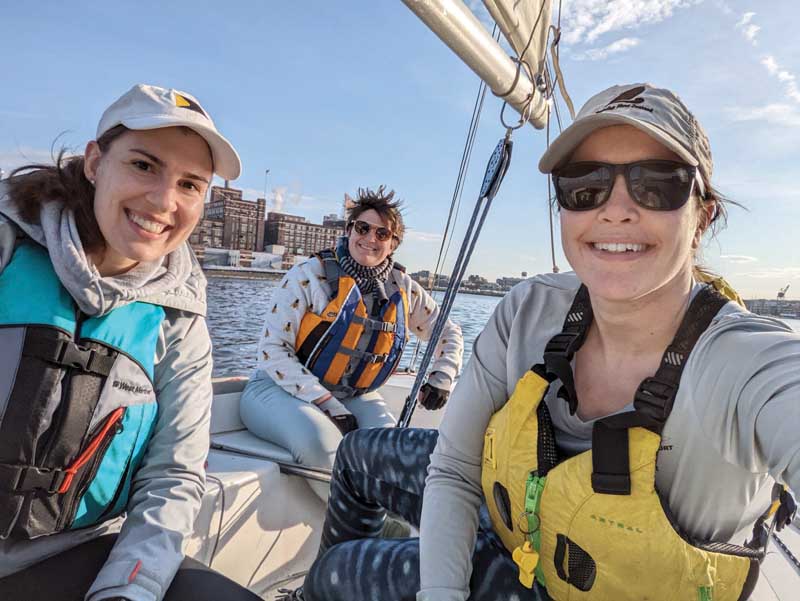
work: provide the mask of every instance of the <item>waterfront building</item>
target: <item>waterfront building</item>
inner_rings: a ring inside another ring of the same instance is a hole
[[[346,227],[346,220],[337,214],[333,213],[324,216],[322,226],[328,227],[339,228],[343,233]]]
[[[242,190],[228,187],[226,181],[226,186],[215,186],[211,188],[209,201],[205,204],[203,217],[190,238],[190,244],[236,250],[262,252],[264,245],[264,217],[266,210],[266,200],[262,197],[254,201],[243,199]]]
[[[334,247],[338,238],[344,234],[344,219],[328,220],[328,215],[322,225],[308,222],[304,217],[283,213],[269,212],[264,227],[264,242],[268,245],[280,245],[285,247],[287,255],[294,255],[307,256],[324,249]]]

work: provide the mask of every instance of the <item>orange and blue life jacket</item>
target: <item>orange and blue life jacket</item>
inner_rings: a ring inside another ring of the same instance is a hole
[[[345,396],[353,396],[377,389],[386,381],[399,363],[408,338],[408,300],[404,289],[396,286],[383,297],[374,299],[372,313],[368,312],[361,293],[354,279],[343,272],[333,251],[325,250],[316,255],[324,267],[326,280],[332,291],[329,302],[320,315],[310,311],[303,316],[295,343],[295,351],[300,360],[329,391]],[[398,264],[395,269],[403,270]]]

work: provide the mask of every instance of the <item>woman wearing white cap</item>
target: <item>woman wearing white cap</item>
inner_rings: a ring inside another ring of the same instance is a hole
[[[758,569],[773,522],[779,529],[790,520],[795,506],[787,490],[800,491],[800,336],[780,321],[752,314],[719,293],[695,264],[702,236],[725,213],[720,197],[711,186],[712,162],[708,139],[697,120],[674,93],[644,83],[613,87],[593,97],[543,156],[539,169],[553,175],[560,212],[562,244],[574,273],[540,275],[518,285],[503,299],[475,344],[472,359],[459,381],[438,432],[419,430],[354,432],[339,447],[320,556],[296,597],[309,601],[350,599],[375,589],[382,600],[442,601],[532,599],[652,600],[671,599],[746,600],[758,586]],[[378,540],[385,508],[421,525],[419,539]],[[408,470],[385,470],[386,459],[402,452]]]
[[[63,151],[54,165],[34,165],[16,170],[0,189],[0,489],[0,599],[63,600],[256,599],[250,592],[214,573],[199,571],[196,562],[181,565],[183,544],[192,531],[203,493],[211,398],[211,345],[205,322],[205,279],[186,241],[202,213],[204,196],[214,172],[229,180],[240,175],[239,157],[194,97],[179,91],[137,84],[104,112],[94,141],[88,143],[84,155],[65,158]]]

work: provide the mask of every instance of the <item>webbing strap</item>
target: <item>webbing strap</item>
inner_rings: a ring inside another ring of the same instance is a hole
[[[593,317],[589,294],[586,286],[581,285],[566,316],[561,332],[552,337],[545,347],[543,358],[546,372],[561,381],[562,385],[558,392],[558,397],[567,401],[569,406],[570,414],[575,414],[578,404],[571,364],[574,354],[582,345],[584,341]]]
[[[631,427],[642,426],[660,434],[671,411],[686,361],[699,338],[728,299],[709,286],[704,286],[692,301],[673,339],[662,356],[661,362],[654,376],[646,378],[641,382],[634,395],[634,412],[615,415],[596,421],[593,427],[592,457],[593,461],[592,485],[595,492],[607,494],[630,494],[630,470],[628,452],[628,431]]]
[[[663,354],[659,367],[654,376],[644,379],[634,395],[634,407],[636,411],[654,420],[660,425],[658,431],[662,429],[671,411],[686,361],[698,340],[722,307],[729,301],[711,286],[704,286],[693,299],[672,341]]]
[[[339,279],[341,269],[338,263],[335,253],[330,249],[325,249],[316,254],[322,263],[325,274],[326,281],[330,287],[332,292],[330,298],[331,300],[337,297],[338,293]]]
[[[363,325],[364,329],[370,331],[377,331],[393,333],[397,331],[396,323],[385,322],[368,318],[363,318],[356,315],[352,319],[353,323]]]
[[[387,362],[389,358],[389,354],[376,354],[356,349],[351,349],[340,347],[337,352],[363,360],[369,363],[383,363]]]
[[[43,332],[35,337],[26,337],[22,352],[23,356],[38,358],[57,365],[78,369],[85,372],[103,376],[108,376],[114,364],[115,357],[102,354],[96,350],[80,346],[69,340],[65,340],[54,333],[49,336]]]
[[[61,486],[67,474],[66,470],[43,468],[31,465],[13,465],[0,463],[0,483],[4,483],[3,489],[16,494],[22,494],[36,490],[42,490],[50,494],[55,494]]]

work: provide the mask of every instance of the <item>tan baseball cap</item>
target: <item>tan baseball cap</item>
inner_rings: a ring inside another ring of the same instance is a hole
[[[612,125],[625,124],[633,126],[649,135],[677,154],[690,165],[697,167],[706,182],[710,182],[713,169],[713,164],[708,137],[700,124],[679,97],[669,90],[646,83],[615,85],[595,95],[586,102],[571,125],[553,141],[540,160],[538,169],[543,173],[548,173],[565,163],[584,139],[595,130]]]
[[[114,126],[121,125],[133,130],[145,130],[179,126],[188,127],[205,139],[211,149],[215,172],[224,179],[231,180],[238,178],[241,172],[241,162],[237,152],[229,141],[218,132],[211,118],[193,95],[178,90],[143,84],[137,84],[112,104],[103,114],[97,128],[97,139]]]

